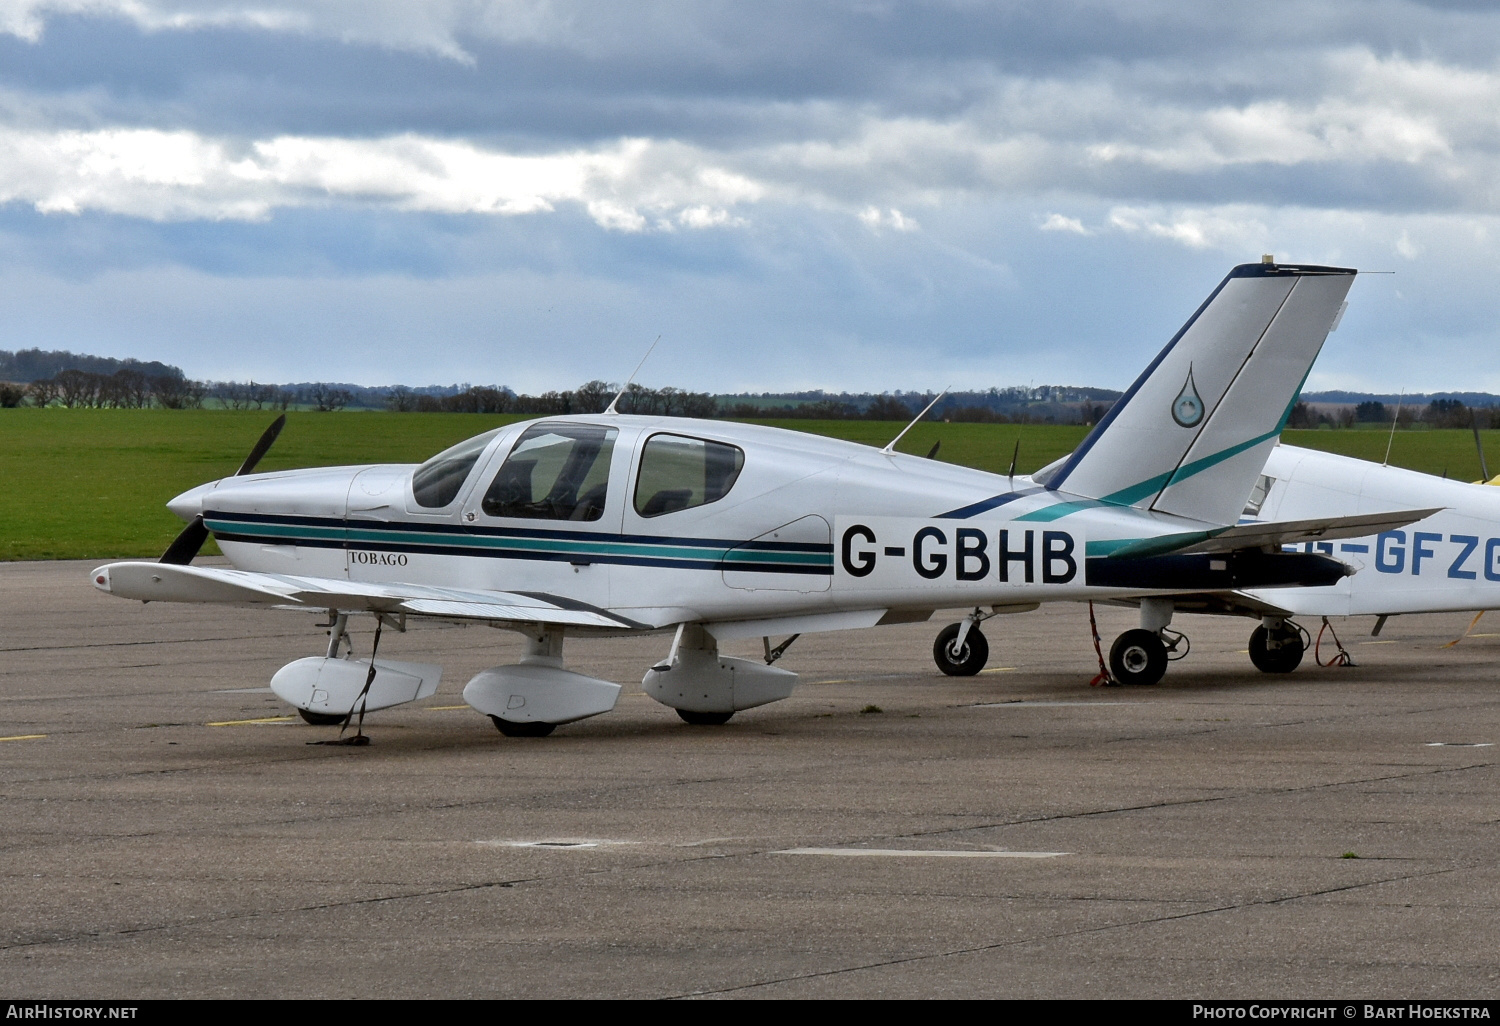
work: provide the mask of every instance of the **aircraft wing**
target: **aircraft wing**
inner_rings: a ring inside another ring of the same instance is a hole
[[[1444,507],[1292,521],[1242,524],[1212,531],[1191,532],[1144,539],[1115,550],[1109,554],[1111,558],[1123,558],[1175,554],[1223,553],[1246,549],[1279,548],[1283,545],[1301,542],[1361,537],[1396,529],[1421,520],[1441,511]]]
[[[557,596],[541,594],[352,581],[153,562],[121,562],[98,567],[91,575],[96,588],[118,597],[154,601],[296,606],[473,620],[598,628],[613,630],[645,629],[650,626],[587,604]]]

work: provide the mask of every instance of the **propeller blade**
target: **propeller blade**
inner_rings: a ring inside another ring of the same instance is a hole
[[[200,514],[177,536],[158,561],[162,564],[188,565],[208,539],[209,532]]]
[[[199,515],[178,535],[158,561],[165,564],[185,565],[190,564],[207,540],[210,532],[204,523],[203,517]],[[275,442],[286,422],[286,417],[283,413],[267,428],[234,476],[250,475]]]
[[[268,427],[234,476],[242,476],[252,473],[255,468],[277,439],[286,422],[286,417],[283,413]]]

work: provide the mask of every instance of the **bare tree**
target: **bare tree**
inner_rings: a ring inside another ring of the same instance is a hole
[[[108,380],[108,391],[112,405],[127,408],[143,408],[150,405],[152,397],[152,389],[145,374],[132,368],[127,368],[115,372]]]
[[[573,393],[573,413],[602,413],[619,390],[617,386],[611,383],[596,379],[579,386]]]
[[[69,369],[58,373],[53,379],[57,387],[57,399],[67,408],[99,406],[101,401],[102,383],[100,376],[79,370]]]
[[[310,387],[306,393],[306,399],[315,406],[316,410],[320,412],[330,412],[342,409],[352,401],[352,395],[348,390],[336,388],[323,383],[318,383]]]
[[[386,396],[385,401],[387,408],[395,412],[411,412],[417,409],[417,396],[409,387],[397,385],[390,389]]]
[[[906,422],[911,420],[913,412],[909,406],[900,400],[888,395],[880,395],[865,410],[864,417],[871,420],[892,421],[901,421]]]
[[[204,383],[170,375],[161,375],[148,379],[156,403],[163,408],[170,409],[200,408],[208,389]]]
[[[44,379],[31,382],[26,389],[32,400],[33,404],[38,407],[44,407],[56,401],[58,397],[58,389],[56,383],[53,379]]]

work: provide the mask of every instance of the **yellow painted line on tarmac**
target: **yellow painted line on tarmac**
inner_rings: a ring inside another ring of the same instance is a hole
[[[1047,859],[1071,854],[1066,852],[971,850],[946,850],[838,848],[806,847],[775,851],[771,854],[796,855],[813,855],[851,857],[917,858],[972,858]]]
[[[276,724],[291,721],[297,718],[293,716],[280,716],[228,721],[207,722],[206,726],[213,727],[222,727],[244,725]]]
[[[1360,645],[1384,645],[1397,644],[1398,640],[1380,640],[1378,641],[1368,641],[1356,643]]]
[[[29,735],[18,735],[14,736],[0,737],[0,742],[39,739],[46,738],[48,734],[33,734]]]
[[[996,668],[985,669],[980,671],[981,674],[996,674],[1010,672],[1016,672],[1017,668],[1013,667],[998,667]]]
[[[423,707],[428,711],[442,711],[465,710],[472,708],[468,705],[464,704],[462,705],[455,705],[428,707]]]
[[[824,680],[811,682],[816,685],[821,684],[830,684],[851,683],[855,682],[851,679],[834,679],[832,680]]]

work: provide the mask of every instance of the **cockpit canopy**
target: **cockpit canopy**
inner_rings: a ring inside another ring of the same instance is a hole
[[[531,425],[516,440],[480,500],[480,509],[488,517],[583,522],[598,521],[604,514],[613,454],[620,431],[605,424],[546,421]],[[745,463],[744,451],[735,445],[666,432],[650,433],[642,443],[631,503],[638,517],[652,518],[717,502],[732,489]],[[455,501],[483,453],[502,429],[495,429],[450,447],[422,464],[412,475],[414,502],[427,509],[444,509]]]
[[[516,443],[485,494],[481,506],[487,516],[576,521],[594,521],[603,516],[609,473],[617,429],[594,425],[544,423],[528,429]]]
[[[494,429],[461,442],[441,452],[424,463],[414,472],[412,483],[415,502],[424,508],[441,509],[453,502],[475,464],[492,439],[503,429]]]

